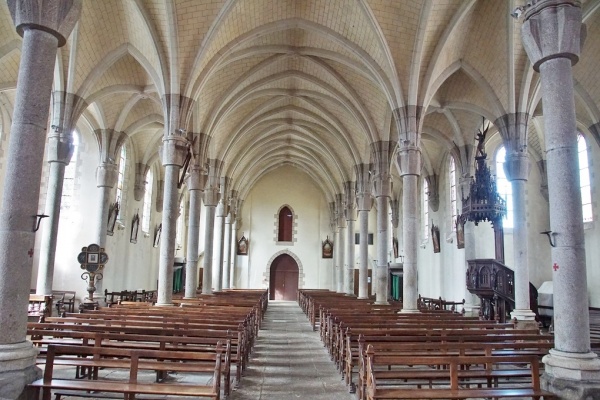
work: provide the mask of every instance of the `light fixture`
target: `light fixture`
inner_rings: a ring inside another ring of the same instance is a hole
[[[37,214],[32,216],[34,218],[34,222],[33,231],[34,232],[38,231],[41,221],[44,217],[45,218],[50,216],[43,214]]]

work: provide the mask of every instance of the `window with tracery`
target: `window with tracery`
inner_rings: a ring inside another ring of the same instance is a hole
[[[505,200],[507,210],[505,218],[503,220],[503,228],[513,228],[513,208],[512,187],[511,183],[507,178],[504,169],[504,164],[506,157],[506,150],[504,146],[501,146],[496,153],[496,182],[498,194]]]
[[[423,178],[423,208],[422,212],[423,218],[423,238],[428,240],[429,236],[429,195],[428,182]]]
[[[448,175],[449,183],[449,191],[450,197],[449,202],[450,210],[450,214],[452,217],[451,225],[454,232],[456,230],[456,226],[455,222],[457,217],[457,204],[456,197],[457,199],[456,190],[456,167],[454,157],[450,156],[449,167],[449,177]]]
[[[127,157],[125,145],[122,145],[119,158],[118,169],[117,185],[116,192],[116,196],[115,200],[119,203],[120,209],[123,210],[123,201],[124,185],[126,162]],[[121,220],[122,212],[118,216]]]
[[[152,202],[153,180],[153,175],[152,170],[149,170],[146,175],[145,182],[146,187],[145,188],[144,199],[143,204],[142,227],[142,232],[148,233],[150,229]]]
[[[589,222],[593,221],[592,199],[591,192],[591,185],[589,168],[588,149],[587,142],[584,136],[580,134],[578,138],[578,148],[579,168],[580,184],[582,204],[583,222]]]
[[[283,242],[293,242],[293,216],[292,212],[289,207],[285,206],[281,208],[279,213],[278,236],[278,241]]]

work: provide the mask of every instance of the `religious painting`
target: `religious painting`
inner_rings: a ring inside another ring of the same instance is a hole
[[[118,201],[114,203],[112,203],[109,207],[108,221],[107,228],[107,235],[108,235],[112,236],[114,232],[114,228],[116,223],[119,212],[119,205]]]
[[[248,239],[243,235],[238,242],[237,247],[237,255],[248,255]]]
[[[457,241],[457,248],[459,249],[463,249],[465,245],[464,240],[464,222],[461,217],[462,216],[458,216],[455,222],[456,235]]]
[[[130,237],[130,242],[135,244],[136,242],[137,244],[137,240],[139,225],[139,213],[137,213],[133,216]]]
[[[333,256],[333,243],[329,240],[328,235],[326,239],[326,240],[322,242],[322,258],[332,258]]]
[[[162,229],[162,223],[155,228],[154,239],[154,245],[152,245],[156,248],[159,246],[161,233]]]
[[[393,237],[393,242],[392,240],[393,248],[393,254],[395,259],[399,257],[398,244],[398,239],[395,237]]]
[[[432,222],[431,230],[433,249],[434,253],[440,253],[440,236],[439,227],[434,225]]]

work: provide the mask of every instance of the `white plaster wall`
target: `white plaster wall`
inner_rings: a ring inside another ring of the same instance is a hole
[[[598,181],[600,177],[600,149],[597,142],[593,139],[591,135],[586,136],[588,146],[591,150],[587,153],[590,164],[590,177],[592,184],[592,191],[593,213],[594,221],[585,225],[586,264],[587,270],[587,281],[590,306],[595,307],[600,307],[600,231],[600,217],[598,197],[600,193]]]
[[[283,250],[287,250],[295,255],[300,261],[302,269],[300,279],[304,284],[298,287],[311,288],[328,288],[331,284],[332,259],[321,259],[321,243],[328,236],[332,239],[329,224],[329,213],[327,200],[308,175],[293,167],[282,167],[260,179],[245,199],[242,211],[242,223],[237,237],[245,235],[249,242],[249,256],[237,256],[238,262],[235,279],[236,287],[253,288],[268,288],[269,283],[267,279],[270,266],[268,262],[277,253]],[[276,244],[276,214],[283,204],[289,205],[295,216],[294,224],[296,233],[293,244]]]

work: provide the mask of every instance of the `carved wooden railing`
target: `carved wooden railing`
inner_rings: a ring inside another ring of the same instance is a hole
[[[511,318],[509,314],[513,310],[515,302],[514,297],[514,272],[510,269],[498,261],[493,259],[476,259],[467,261],[468,265],[466,277],[467,289],[472,293],[478,296],[481,301],[480,318],[487,320],[495,320],[502,323]]]

